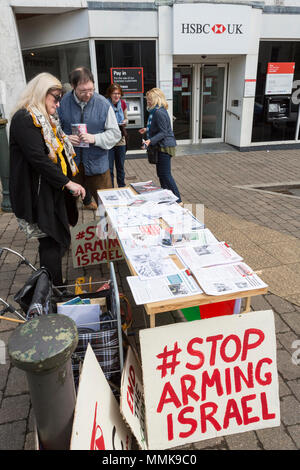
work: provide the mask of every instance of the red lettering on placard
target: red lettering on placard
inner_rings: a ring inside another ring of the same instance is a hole
[[[209,421],[214,427],[217,431],[221,431],[221,427],[218,422],[213,416],[217,411],[218,410],[218,406],[216,403],[212,402],[208,402],[203,404],[200,406],[200,412],[201,432],[204,434],[207,430],[207,421]],[[207,413],[207,412],[210,408],[211,411]]]
[[[223,428],[226,429],[228,428],[230,419],[231,419],[235,418],[237,425],[241,425],[243,421],[238,408],[236,401],[233,398],[228,400],[225,412],[223,424]]]
[[[269,385],[272,381],[272,376],[271,372],[269,372],[265,373],[265,379],[264,381],[261,377],[261,370],[263,363],[272,364],[272,360],[269,358],[264,358],[260,360],[259,360],[256,366],[255,373],[255,378],[258,384],[263,385]]]
[[[246,330],[244,336],[242,353],[241,358],[242,361],[246,360],[248,352],[250,349],[254,349],[258,347],[263,341],[265,337],[265,334],[260,330],[255,328],[251,328]],[[250,339],[251,335],[257,335],[258,339],[252,343],[250,343]]]
[[[179,437],[182,438],[186,438],[190,436],[196,431],[197,427],[197,422],[195,419],[191,418],[186,418],[185,415],[186,413],[190,413],[194,412],[194,407],[189,406],[191,407],[186,407],[181,410],[178,416],[178,422],[181,424],[186,425],[184,424],[190,425],[190,429],[188,431],[182,432],[179,433]]]
[[[187,405],[188,403],[188,398],[189,396],[196,401],[200,400],[200,396],[196,393],[195,394],[194,389],[196,384],[196,380],[194,376],[190,375],[186,375],[181,378],[182,403],[183,405]],[[189,387],[185,386],[187,381],[189,381]]]
[[[187,363],[185,367],[191,370],[195,370],[199,369],[203,365],[205,357],[202,351],[194,350],[193,348],[194,344],[202,344],[203,342],[202,338],[196,337],[189,341],[189,342],[187,346],[187,351],[191,356],[195,356],[199,358],[199,362],[196,364]]]
[[[209,361],[210,365],[215,365],[216,354],[217,342],[223,338],[223,335],[219,334],[221,335],[217,335],[209,337],[206,338],[206,342],[212,342],[211,350],[210,359]]]
[[[232,335],[227,336],[222,343],[220,349],[220,353],[221,357],[224,362],[231,362],[235,361],[238,357],[241,351],[241,343],[240,338],[236,335],[232,334]],[[226,347],[229,341],[233,341],[235,344],[235,348],[236,348],[235,352],[231,357],[227,355],[226,351]]]
[[[242,410],[243,414],[243,418],[244,424],[245,425],[259,421],[261,419],[257,416],[251,417],[249,417],[249,413],[254,410],[253,409],[252,407],[247,406],[247,402],[256,398],[256,394],[251,394],[253,395],[250,395],[242,397],[241,402]]]
[[[263,391],[261,394],[262,418],[263,420],[267,420],[274,419],[276,415],[274,414],[276,413],[269,413],[268,408],[267,400],[265,391],[264,393]]]
[[[243,372],[240,368],[239,366],[234,367],[233,372],[234,372],[235,388],[236,392],[240,392],[242,388],[241,381],[242,378],[244,382],[248,388],[253,388],[254,386],[253,367],[253,363],[249,361],[247,368],[247,377],[245,376]]]
[[[221,396],[223,393],[223,389],[221,381],[220,371],[218,369],[214,369],[214,370],[211,377],[209,377],[208,373],[209,372],[205,370],[202,375],[201,394],[201,400],[205,402],[206,396],[206,386],[211,387],[215,386],[218,396]]]
[[[93,423],[92,433],[91,437],[90,450],[105,450],[105,445],[103,433],[101,427],[97,423],[97,401],[95,404],[94,420]]]
[[[164,405],[168,403],[173,403],[176,408],[178,408],[182,405],[179,399],[170,382],[166,382],[163,389],[159,403],[157,408],[157,412],[160,413],[163,409]],[[169,396],[169,397],[166,396],[170,395]]]
[[[90,240],[95,237],[95,226],[88,226],[86,230],[86,234],[90,236],[86,237],[88,236],[85,237],[86,240]]]

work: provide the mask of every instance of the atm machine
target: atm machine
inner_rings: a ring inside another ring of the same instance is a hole
[[[137,130],[144,127],[144,97],[142,93],[138,93],[136,94],[124,94],[122,98],[126,103],[127,107],[128,125],[127,123],[126,129],[128,133],[129,139],[129,150],[140,150],[142,143],[142,137]]]
[[[279,96],[269,96],[265,97],[265,116],[267,122],[280,122],[289,120],[291,109],[291,100],[290,96],[277,95]]]

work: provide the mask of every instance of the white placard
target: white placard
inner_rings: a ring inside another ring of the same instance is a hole
[[[256,83],[256,79],[245,79],[244,86],[244,97],[255,97]]]
[[[269,310],[242,314],[208,319],[159,327],[140,331],[140,338],[148,443],[148,448],[152,450],[165,449],[220,436],[238,433],[280,425],[280,414],[276,357],[276,341],[273,311]]]
[[[77,397],[70,448],[72,450],[129,450],[131,447],[131,441],[132,437],[123,420],[118,403],[111,390],[93,351],[90,345],[88,345],[81,373]]]
[[[247,54],[251,46],[250,21],[252,10],[250,6],[233,4],[235,5],[208,4],[184,3],[184,4],[173,4],[173,54]]]
[[[145,414],[141,366],[137,359],[135,354],[131,347],[129,346],[122,374],[121,385],[120,410],[130,428],[135,436],[140,447],[143,451],[147,449],[147,438],[145,434],[146,431],[145,426]]]

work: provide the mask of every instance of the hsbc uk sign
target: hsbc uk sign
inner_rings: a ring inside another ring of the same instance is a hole
[[[212,27],[210,24],[188,23],[182,23],[181,33],[186,34],[208,34],[212,33],[217,34],[222,34],[226,32],[229,34],[243,34],[243,24],[226,24],[228,25],[220,24],[214,24]]]
[[[247,54],[251,46],[250,23],[253,12],[251,7],[243,5],[221,5],[219,4],[197,3],[185,4],[173,4],[173,54],[236,54]]]

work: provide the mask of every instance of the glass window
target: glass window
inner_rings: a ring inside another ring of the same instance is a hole
[[[95,40],[98,78],[99,92],[100,93],[105,95],[107,89],[110,84],[110,67],[143,67],[144,75],[144,88],[145,92],[150,89],[156,86],[156,68],[155,41],[131,41],[127,40],[105,41]]]
[[[86,40],[85,42],[74,43],[28,50],[22,52],[26,78],[28,81],[41,72],[48,72],[59,78],[63,84],[69,81],[69,74],[75,67],[84,66],[90,68],[89,44]]]
[[[265,142],[270,141],[293,140],[295,139],[296,126],[298,113],[299,101],[299,91],[297,92],[300,82],[300,42],[282,41],[263,41],[260,43],[258,63],[256,92],[254,110],[252,136],[252,142]],[[267,109],[270,111],[269,104],[272,104],[268,98],[265,93],[266,76],[267,68],[269,62],[295,62],[295,68],[292,94],[281,96],[284,100],[287,95],[290,99],[290,111],[287,119],[280,116],[280,119],[270,120],[268,116]]]

